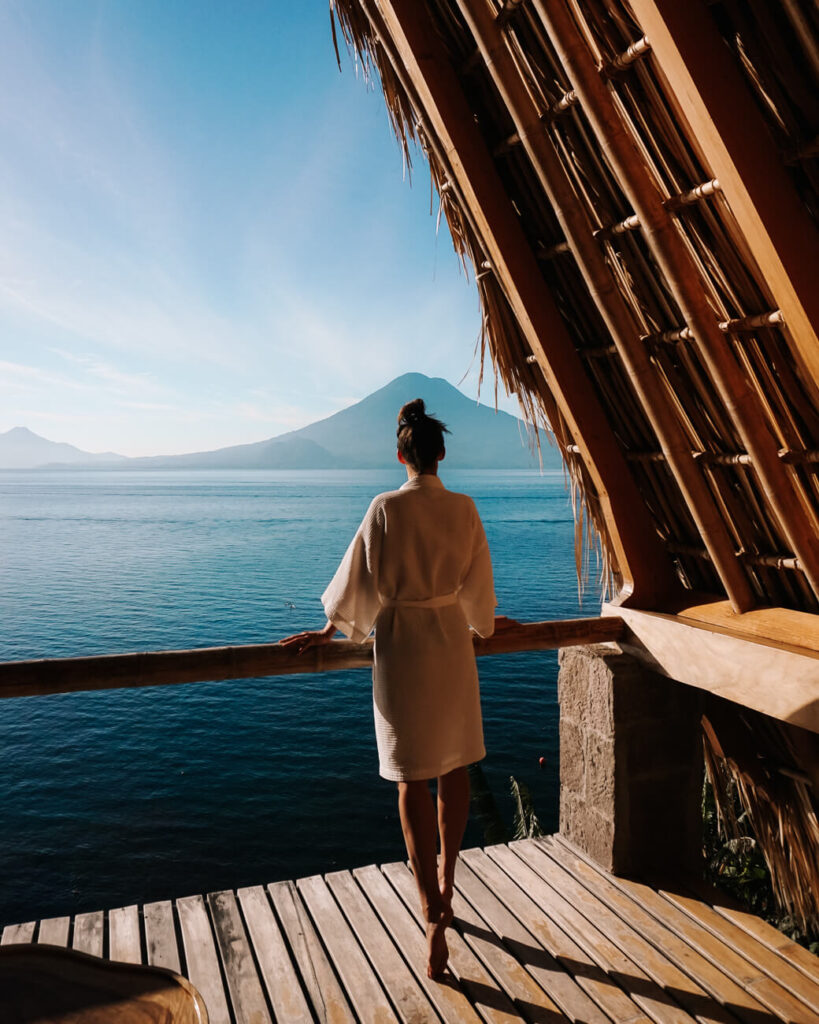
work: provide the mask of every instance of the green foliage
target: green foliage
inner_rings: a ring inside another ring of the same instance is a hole
[[[545,835],[535,812],[531,794],[526,784],[517,780],[513,775],[509,777],[511,795],[515,804],[514,819],[514,839],[536,838]]]
[[[525,783],[519,781],[513,776],[509,777],[514,812],[512,829],[508,829],[480,764],[469,765],[469,772],[471,787],[471,804],[473,813],[483,829],[485,841],[487,845],[507,842],[511,839],[534,838],[545,835],[535,811],[531,794]]]
[[[772,888],[769,870],[732,783],[728,784],[740,836],[727,839],[721,829],[712,787],[706,779],[703,789],[702,805],[703,815],[703,839],[706,880],[731,894],[750,911],[766,920],[792,939],[807,947],[812,953],[819,953],[819,936],[804,933],[793,918],[779,908]]]

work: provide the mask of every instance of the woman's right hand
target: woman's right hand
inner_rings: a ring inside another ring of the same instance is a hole
[[[305,631],[285,637],[277,643],[281,646],[295,648],[296,653],[301,654],[310,647],[323,645],[331,642],[337,628],[328,622],[322,630]]]

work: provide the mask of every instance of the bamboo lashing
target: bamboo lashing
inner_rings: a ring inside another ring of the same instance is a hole
[[[618,55],[609,63],[604,66],[604,72],[610,76],[618,72],[625,71],[638,60],[650,52],[651,47],[647,36],[644,35],[633,43],[629,45],[625,51]]]
[[[667,210],[676,210],[695,204],[719,192],[719,183],[717,179],[712,179],[696,187],[678,195],[670,197],[663,202]],[[605,239],[639,229],[640,223],[636,214],[631,214],[626,218],[609,226],[600,228],[595,231],[595,237]],[[539,258],[549,259],[571,251],[567,243],[559,242],[540,252]],[[516,132],[492,153],[498,157],[508,151],[512,144],[518,144],[520,140]],[[778,310],[780,318],[774,322],[782,323],[781,314]]]
[[[737,333],[781,325],[785,321],[780,309],[767,312],[717,322],[718,329],[724,333]],[[648,343],[690,341],[695,341],[695,335],[691,327],[687,326],[644,336],[644,340]]]
[[[703,464],[721,466],[752,465],[752,458],[747,452],[740,452],[692,451],[692,457]],[[809,465],[819,463],[819,450],[810,450],[796,451],[788,449],[781,449],[777,454],[783,463],[791,465]],[[665,462],[665,454],[660,451],[631,451],[626,453],[626,460],[640,462]]]
[[[761,554],[743,551],[738,551],[735,556],[753,566],[768,567],[793,571],[801,571],[801,566],[796,558],[789,555],[767,554]],[[675,542],[668,542],[667,549],[672,553],[706,560],[710,560],[710,555],[705,547],[698,547]]]
[[[621,180],[621,184],[641,222],[642,231],[692,331],[701,358],[753,461],[755,472],[789,546],[799,560],[815,596],[819,599],[819,547],[816,543],[819,523],[779,460],[775,443],[765,424],[764,411],[719,330],[706,303],[696,269],[631,138],[627,134],[576,24],[563,0],[531,0],[563,64],[573,88],[578,92],[587,119]]]
[[[571,247],[578,267],[605,320],[643,409],[659,440],[675,479],[686,499],[702,539],[712,554],[712,559],[735,610],[744,611],[754,606],[754,597],[746,574],[735,558],[733,545],[705,479],[691,457],[691,448],[672,409],[662,397],[664,387],[638,334],[635,323],[618,290],[593,236],[590,222],[577,200],[558,155],[548,137],[540,128],[540,116],[509,52],[505,36],[500,32],[485,0],[458,0],[459,9],[479,47],[495,84],[504,100],[540,182],[549,197],[566,239]]]

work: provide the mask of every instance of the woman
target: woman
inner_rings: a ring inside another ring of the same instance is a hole
[[[496,599],[489,551],[483,528],[472,498],[446,490],[437,475],[438,465],[445,455],[444,423],[426,414],[423,400],[417,399],[402,407],[398,420],[397,457],[407,470],[407,482],[398,490],[379,494],[373,501],[322,599],[328,622],[322,630],[303,632],[280,641],[299,650],[329,642],[337,630],[361,643],[375,626],[373,681],[376,735],[382,777],[397,782],[400,819],[427,926],[428,976],[435,977],[444,971],[448,956],[445,931],[451,920],[455,866],[469,813],[468,765],[485,757],[477,673],[470,627],[483,637],[494,633]],[[437,810],[429,788],[430,780],[437,779]],[[440,867],[437,862],[438,838],[441,850]]]

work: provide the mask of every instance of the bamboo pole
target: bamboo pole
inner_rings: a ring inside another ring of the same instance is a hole
[[[372,666],[373,644],[371,640],[361,644],[338,640],[324,645],[309,648],[300,654],[277,643],[166,651],[159,651],[0,663],[0,698],[229,680],[336,671]],[[481,656],[556,649],[560,647],[616,641],[624,637],[624,623],[615,616],[523,623],[487,638],[475,637],[473,641],[476,655]]]
[[[632,0],[634,15],[651,40],[653,54],[668,85],[668,96],[705,157],[705,162],[720,181],[725,198],[776,303],[784,312],[789,342],[802,371],[801,377],[815,401],[819,392],[819,292],[814,281],[819,260],[819,233],[804,209],[771,138],[770,133],[702,0]]]
[[[426,117],[439,140],[464,201],[473,216],[494,271],[545,378],[593,482],[605,520],[614,559],[622,575],[621,599],[646,607],[662,605],[679,587],[676,575],[584,367],[534,257],[440,39],[424,5],[411,0],[383,0],[378,9],[399,61],[407,71]]]
[[[592,225],[574,190],[553,144],[542,128],[540,115],[493,15],[489,0],[458,0],[458,6],[481,51],[494,83],[505,102],[540,183],[547,194],[587,286],[606,323],[644,411],[660,443],[668,465],[684,497],[735,611],[748,611],[756,603],[747,575],[736,559],[734,547],[704,476],[692,458],[691,445],[665,395],[665,386],[651,360],[633,318],[616,284],[594,237]]]
[[[697,348],[753,462],[755,473],[791,550],[798,559],[815,595],[819,598],[819,546],[816,542],[819,525],[788,471],[779,460],[776,442],[766,425],[761,405],[727,344],[706,301],[698,273],[655,184],[625,128],[579,30],[563,0],[532,0],[571,83],[578,93],[586,115],[638,217],[646,239],[696,340]],[[718,176],[725,188],[722,171]],[[656,36],[648,29],[653,43]]]

